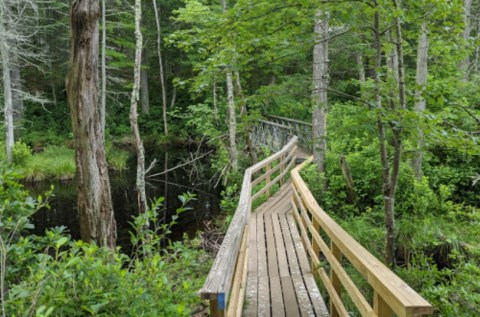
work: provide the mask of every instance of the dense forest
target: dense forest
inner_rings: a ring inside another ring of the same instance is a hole
[[[245,168],[271,153],[271,149],[252,146],[251,131],[257,121],[271,114],[312,123],[313,163],[301,173],[318,202],[342,227],[434,306],[434,316],[480,316],[480,19],[480,1],[470,0],[322,0],[151,0],[73,0],[69,1],[1,0],[0,5],[0,52],[2,75],[1,110],[4,115],[0,133],[0,201],[0,316],[187,316],[208,311],[196,293],[206,278],[215,254],[203,248],[205,235],[187,236],[181,241],[169,241],[169,234],[177,229],[177,216],[187,210],[195,195],[187,193],[179,197],[182,205],[168,222],[159,222],[165,202],[163,197],[147,197],[145,179],[154,163],[145,159],[145,148],[157,143],[181,147],[208,148],[215,177],[209,181],[223,187],[220,215],[212,220],[215,232],[225,232],[235,210]],[[78,209],[82,240],[73,239],[65,227],[51,228],[42,235],[31,234],[31,217],[52,199],[52,190],[34,198],[24,187],[25,183],[75,180],[78,184]],[[131,250],[127,252],[116,245],[117,231],[108,176],[126,170],[129,161],[134,161],[137,205],[130,223]],[[345,165],[352,182],[345,182]],[[351,316],[361,316],[352,309]]]

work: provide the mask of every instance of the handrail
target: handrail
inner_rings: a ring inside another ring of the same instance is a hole
[[[433,314],[432,306],[368,251],[338,225],[318,204],[299,173],[304,166],[312,161],[312,157],[291,171],[293,193],[292,202],[295,218],[300,228],[302,239],[312,261],[312,267],[316,270],[330,297],[331,316],[349,316],[341,300],[341,294],[342,286],[355,304],[362,316],[392,317],[393,313],[400,317],[406,317]],[[342,256],[346,257],[353,266],[365,279],[374,289],[373,308],[354,284],[342,265]],[[330,277],[321,265],[325,259],[330,265]],[[320,229],[330,238],[330,248],[320,235]]]
[[[246,268],[245,264],[247,260],[246,252],[248,237],[248,232],[245,228],[248,222],[254,200],[259,197],[258,193],[253,196],[252,192],[256,178],[263,178],[262,182],[257,185],[262,185],[264,180],[264,187],[259,190],[267,194],[267,198],[270,194],[270,189],[276,182],[283,182],[296,157],[290,153],[295,152],[298,139],[295,135],[281,150],[245,170],[240,197],[239,203],[233,218],[218,252],[208,276],[202,288],[199,293],[202,298],[210,301],[210,310],[211,316],[224,316],[227,311],[230,293],[241,295],[240,289],[242,289],[240,284],[245,280]],[[278,171],[279,175],[272,180],[270,177],[274,172],[271,172],[273,164],[280,167]],[[236,306],[232,311],[238,311],[242,304],[232,298],[231,302]],[[263,173],[256,177],[259,172]],[[241,271],[245,271],[243,275]]]
[[[307,122],[299,120],[289,118],[273,115],[267,115],[267,117],[268,117],[282,121],[283,121],[289,122],[296,123],[307,126],[312,127],[312,123]]]

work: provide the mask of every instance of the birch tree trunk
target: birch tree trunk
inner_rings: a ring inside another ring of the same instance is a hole
[[[226,77],[227,85],[227,92],[229,108],[229,153],[231,166],[234,172],[238,170],[238,161],[236,145],[236,115],[234,97],[234,91],[232,75],[232,71],[227,71]]]
[[[236,145],[236,113],[234,95],[234,89],[232,71],[228,69],[226,73],[227,91],[227,95],[229,107],[229,118],[228,122],[229,136],[229,149],[230,163],[233,171],[238,171],[238,155]],[[222,9],[225,14],[227,9],[227,5],[226,0],[222,0]]]
[[[424,95],[427,81],[428,63],[428,39],[426,22],[423,22],[421,28],[421,33],[419,39],[417,50],[416,82],[415,99],[415,111],[419,116],[426,110],[426,101]],[[418,137],[417,144],[417,150],[413,153],[412,165],[416,179],[421,179],[422,175],[423,147],[424,149],[424,133],[422,129],[418,127],[417,132]]]
[[[136,183],[138,199],[137,198],[139,212],[141,213],[147,211],[147,202],[145,188],[145,159],[143,143],[140,134],[138,124],[138,107],[140,83],[143,37],[142,39],[141,26],[141,14],[142,16],[141,0],[135,0],[135,36],[136,42],[135,55],[134,78],[131,98],[130,119],[130,123],[135,142],[135,148],[137,156],[137,166]]]
[[[161,27],[159,15],[157,7],[156,0],[152,0],[154,9],[156,25],[157,29],[157,53],[159,61],[160,83],[161,83],[162,97],[163,115],[164,133],[166,137],[168,134],[167,110],[167,98],[165,81],[164,76],[164,72],[162,55],[161,50]]]
[[[6,131],[5,139],[6,145],[6,157],[8,162],[11,162],[12,158],[12,149],[14,145],[14,133],[13,110],[12,84],[11,79],[11,75],[10,58],[9,47],[7,39],[7,31],[5,28],[5,4],[0,2],[0,53],[3,77],[3,84],[4,104],[3,108]]]
[[[12,98],[13,120],[15,125],[22,120],[24,112],[24,106],[22,92],[23,91],[21,75],[19,65],[18,67],[18,62],[13,54],[12,55],[10,61],[11,62],[10,73],[12,93]]]
[[[328,29],[329,25],[328,21],[329,15],[319,10],[315,16],[315,25],[314,30],[316,43],[313,52],[313,89],[312,93],[313,117],[312,123],[313,125],[313,146],[314,162],[317,164],[319,172],[325,172],[325,160],[327,140],[327,115],[328,97],[327,90],[329,78],[328,69],[329,65],[328,54]]]
[[[0,55],[2,60],[2,64],[4,99],[4,106],[3,110],[6,129],[6,157],[8,162],[11,162],[12,158],[12,149],[14,145],[14,134],[13,111],[13,105],[12,96],[10,60],[8,43],[6,37],[6,32],[3,21],[4,15],[5,14],[4,10],[3,5],[0,4],[0,19]]]
[[[77,203],[80,217],[80,225],[82,240],[89,242],[95,241],[102,246],[114,247],[116,238],[116,225],[112,206],[110,186],[104,144],[104,138],[99,109],[98,88],[98,75],[99,31],[98,27],[99,11],[99,0],[72,0],[70,8],[71,50],[71,56],[69,70],[66,83],[68,102],[70,106],[76,158],[78,190],[78,199]]]

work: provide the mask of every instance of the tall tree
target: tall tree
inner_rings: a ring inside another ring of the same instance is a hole
[[[3,109],[6,129],[6,153],[7,161],[11,163],[12,157],[12,150],[14,143],[14,133],[13,110],[12,83],[11,78],[10,55],[7,38],[8,38],[7,32],[5,28],[6,10],[5,4],[2,0],[0,4],[0,54],[2,61],[3,85],[4,101],[4,105]]]
[[[231,64],[226,71],[226,75],[227,91],[229,119],[228,118],[229,140],[229,149],[230,163],[233,171],[237,171],[238,167],[238,154],[236,144],[236,134],[237,130],[236,115],[236,111],[234,95],[234,90],[232,70],[231,71]],[[226,0],[222,0],[222,8],[224,15],[227,10],[227,5]]]
[[[314,160],[318,167],[318,169],[322,174],[325,170],[325,160],[327,141],[327,118],[328,96],[327,91],[329,79],[328,68],[329,68],[328,55],[328,38],[329,18],[328,13],[318,10],[315,15],[315,25],[314,29],[315,37],[315,43],[313,51],[313,86],[312,95],[313,115],[312,119],[313,129],[313,148]]]
[[[106,33],[106,0],[101,0],[101,8],[102,12],[101,14],[102,18],[101,19],[102,26],[101,49],[101,105],[100,109],[101,125],[103,131],[103,135],[105,136],[106,120],[106,88],[107,84],[106,65],[106,40],[107,42]]]
[[[160,81],[162,96],[162,105],[163,115],[164,133],[166,137],[168,134],[167,110],[167,97],[165,79],[164,71],[162,54],[161,45],[162,40],[161,35],[161,27],[159,13],[157,7],[156,0],[152,0],[154,9],[156,26],[157,28],[157,52],[159,63],[159,67]]]
[[[135,37],[136,41],[135,54],[134,79],[131,97],[130,120],[130,123],[135,142],[135,148],[137,156],[137,171],[136,182],[139,212],[143,212],[147,210],[147,202],[145,188],[145,157],[143,144],[138,125],[138,107],[141,71],[141,67],[143,39],[141,31],[141,19],[142,13],[141,0],[135,0],[135,4],[134,8],[135,12]]]
[[[427,59],[428,57],[428,39],[426,22],[424,21],[421,27],[421,31],[418,42],[417,51],[416,81],[415,98],[415,111],[419,116],[426,110],[426,100],[424,95],[427,81],[428,63]],[[417,148],[413,155],[412,165],[416,178],[419,179],[422,177],[422,166],[424,142],[424,133],[421,128],[417,128]]]
[[[464,81],[468,81],[469,77],[470,56],[469,55],[468,51],[469,44],[468,46],[471,31],[472,27],[471,26],[471,14],[472,0],[464,0],[464,14],[463,18],[464,24],[463,39],[467,48],[467,52],[464,58],[461,62],[460,66],[461,70],[462,68]]]
[[[77,171],[78,193],[77,205],[80,217],[80,226],[82,239],[88,242],[96,241],[99,245],[114,248],[116,239],[116,225],[112,206],[110,185],[104,145],[104,137],[101,122],[98,95],[98,66],[99,44],[99,0],[72,0],[70,7],[71,50],[69,69],[66,82],[67,96],[71,113]]]

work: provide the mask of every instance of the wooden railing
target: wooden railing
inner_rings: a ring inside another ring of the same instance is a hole
[[[318,204],[299,174],[300,170],[311,161],[311,158],[292,170],[292,182],[293,190],[292,203],[296,221],[300,228],[303,243],[312,261],[312,267],[318,275],[330,298],[330,313],[332,317],[340,316],[345,317],[350,316],[341,298],[342,289],[346,292],[362,316],[392,317],[394,313],[400,317],[427,315],[433,312],[432,306],[375,257],[371,254],[338,225]],[[363,277],[373,289],[373,299],[368,301],[347,273],[342,257],[346,258],[351,264]],[[324,266],[328,263],[330,274],[326,273]],[[328,236],[330,246],[322,237]]]
[[[245,292],[246,274],[247,270],[248,230],[247,226],[253,202],[262,196],[269,197],[273,186],[277,184],[283,184],[288,176],[290,169],[295,165],[295,152],[297,147],[298,137],[292,137],[290,141],[278,152],[270,156],[264,160],[248,168],[245,172],[238,206],[206,281],[199,293],[202,298],[210,301],[210,310],[211,316],[240,316],[242,308]]]
[[[312,123],[307,122],[279,116],[271,115],[266,116],[270,122],[273,122],[278,124],[289,129],[292,135],[296,135],[299,139],[299,143],[308,150],[312,150],[313,143],[312,134]]]

